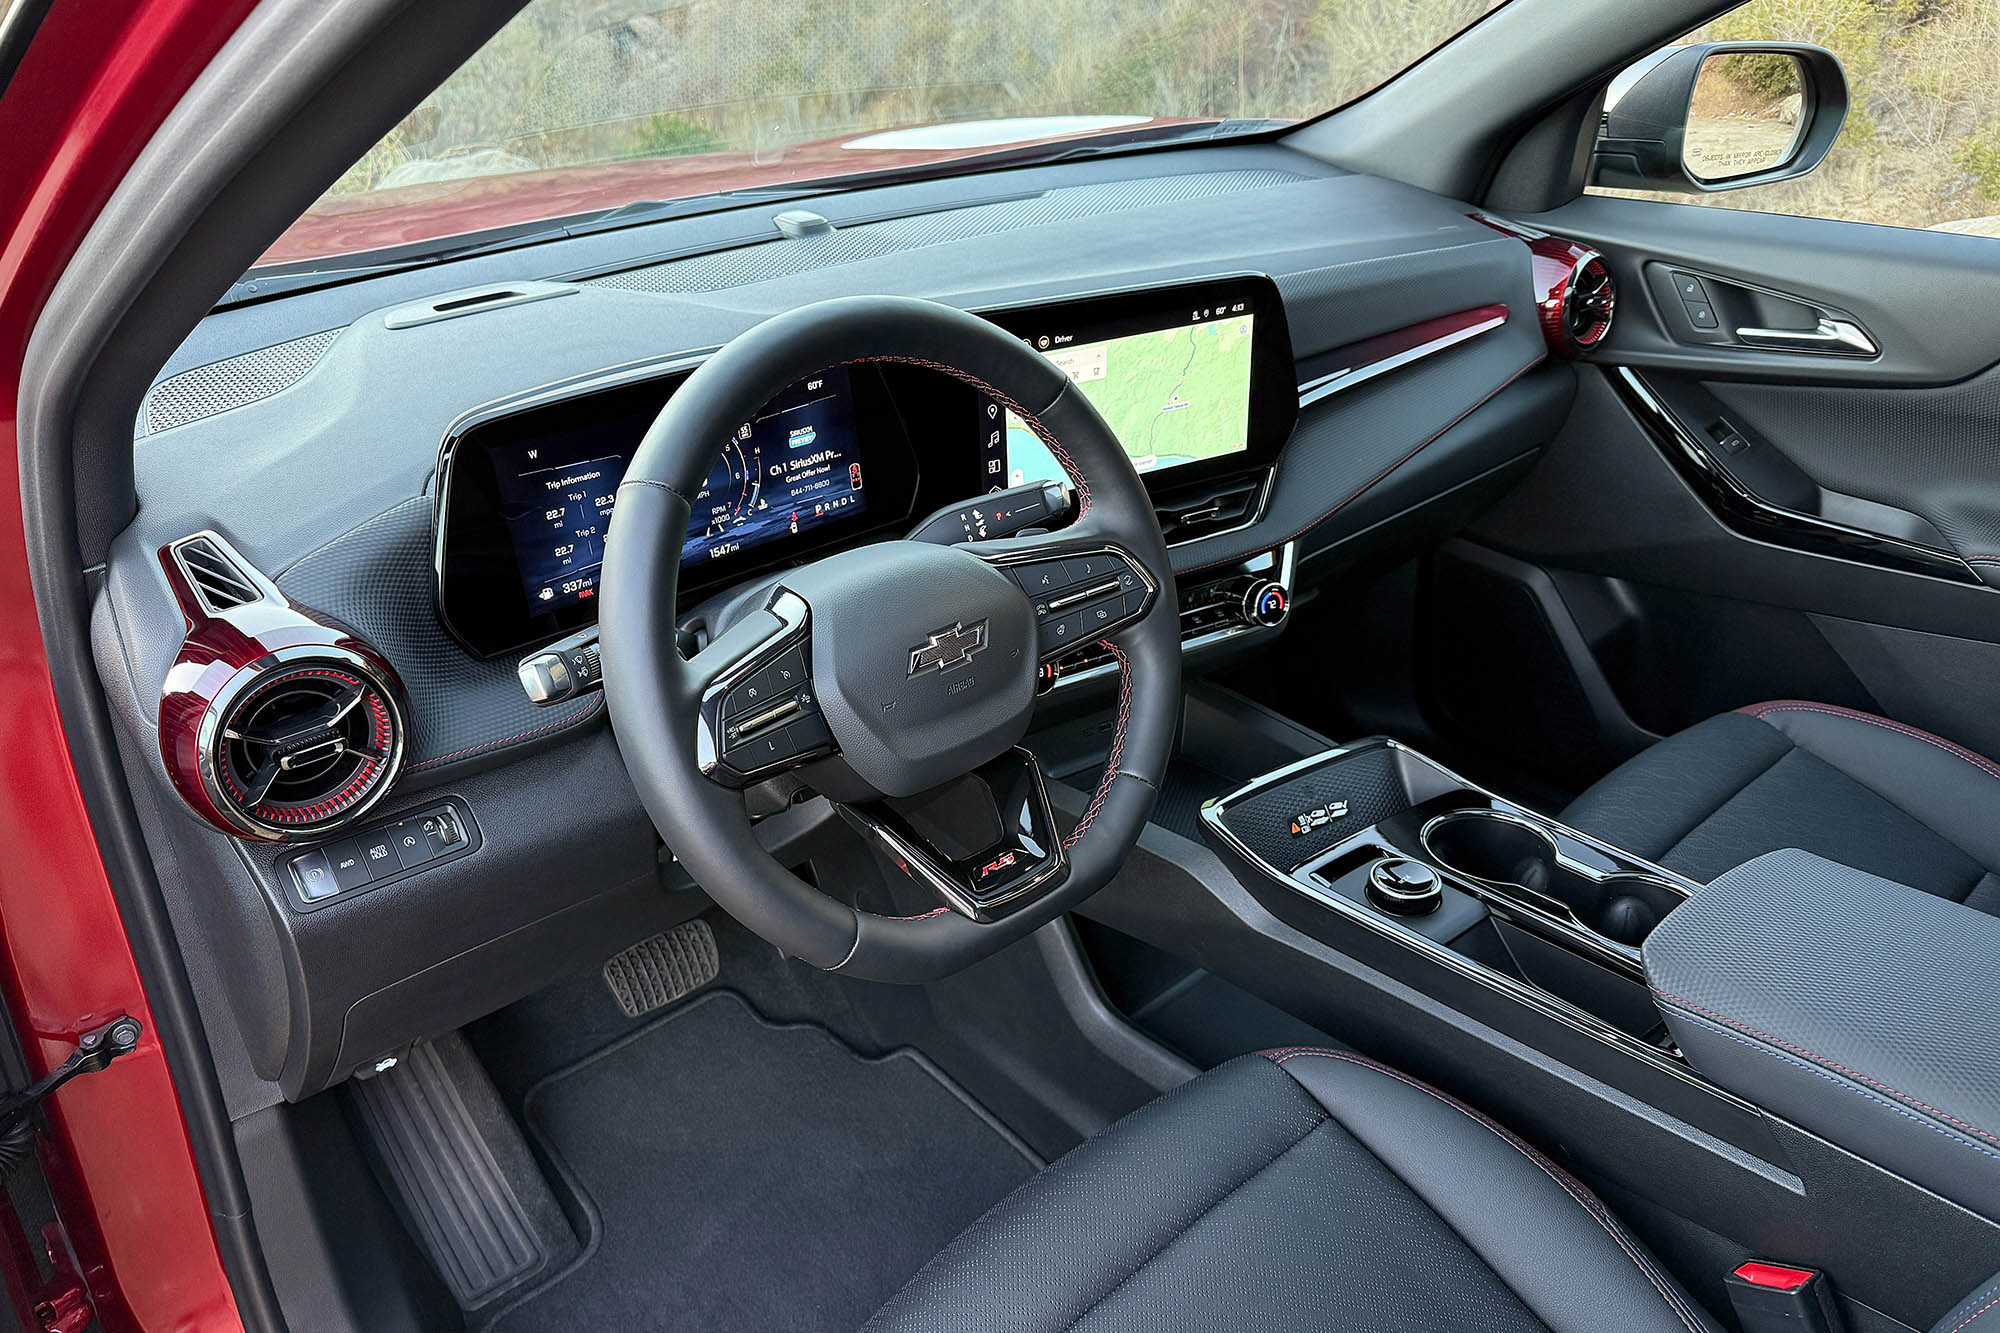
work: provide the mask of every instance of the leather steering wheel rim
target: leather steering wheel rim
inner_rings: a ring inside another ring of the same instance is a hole
[[[675,392],[640,444],[620,486],[601,578],[600,635],[609,712],[631,778],[657,829],[696,882],[734,918],[785,952],[822,968],[883,981],[922,981],[949,974],[1004,946],[1075,906],[1108,882],[1139,840],[1170,757],[1180,704],[1180,643],[1170,561],[1149,495],[1109,427],[1063,372],[1011,334],[956,308],[911,298],[851,296],[805,306],[766,320],[719,350]],[[977,386],[1016,413],[1050,448],[1076,487],[1079,513],[1071,526],[1046,536],[980,544],[979,549],[1058,547],[1109,538],[1144,567],[1159,589],[1146,615],[1105,640],[1119,667],[1118,717],[1103,779],[1068,839],[1068,875],[999,921],[976,921],[945,906],[915,917],[885,917],[841,903],[791,874],[758,844],[741,795],[705,777],[693,750],[703,674],[676,646],[679,564],[692,504],[730,432],[791,384],[832,367],[874,362],[924,365]]]

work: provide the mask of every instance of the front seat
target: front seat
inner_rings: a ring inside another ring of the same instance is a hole
[[[1763,703],[1710,719],[1645,750],[1583,793],[1561,816],[1564,823],[1703,884],[1769,851],[1794,848],[2000,915],[2000,764],[1927,732],[1863,712],[1820,703],[1791,700]]]
[[[1498,1125],[1418,1081],[1345,1051],[1293,1048],[1239,1058],[1172,1091],[1083,1145],[1004,1199],[928,1264],[867,1326],[871,1333],[1017,1330],[1362,1329],[1393,1333],[1481,1330],[1491,1333],[1708,1333],[1716,1327],[1586,1188]]]

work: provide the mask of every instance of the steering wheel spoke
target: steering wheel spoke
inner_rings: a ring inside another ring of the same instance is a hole
[[[696,756],[703,774],[724,786],[741,788],[833,753],[836,748],[811,677],[811,616],[803,599],[781,587],[765,610],[714,642],[687,663],[699,691]]]
[[[1072,529],[1046,537],[975,544],[966,548],[1018,581],[1034,609],[1040,661],[1048,662],[1080,646],[1109,636],[1144,618],[1158,601],[1160,582],[1146,566],[1118,543],[1088,532],[1080,534]]]
[[[1068,870],[1067,857],[1038,760],[1029,750],[1016,746],[968,774],[916,796],[836,806],[847,822],[865,835],[902,870],[952,910],[976,922],[989,922],[1027,905],[1038,892],[1061,883]]]

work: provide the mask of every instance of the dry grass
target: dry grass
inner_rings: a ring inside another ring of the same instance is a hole
[[[658,152],[659,113],[673,113],[668,141],[769,154],[800,143],[895,126],[951,119],[1079,113],[1125,113],[1177,117],[1307,117],[1365,92],[1495,6],[1496,0],[959,0],[695,0],[647,9],[644,0],[536,0],[336,186],[335,194],[369,189],[400,164],[496,147],[539,166]]]
[[[1917,227],[1949,226],[1953,230],[1991,230],[2000,211],[2000,0],[1755,0],[1687,39],[1792,40],[1823,44],[1840,56],[1850,79],[1852,106],[1847,127],[1824,163],[1810,175],[1794,181],[1707,196],[1658,196],[1703,205]]]

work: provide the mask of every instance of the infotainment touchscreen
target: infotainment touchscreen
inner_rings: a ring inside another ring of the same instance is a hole
[[[837,368],[793,386],[736,431],[694,499],[682,566],[702,565],[865,510],[865,485],[847,371]],[[536,612],[555,611],[594,599],[617,488],[650,419],[598,421],[585,428],[536,434],[494,446],[489,454],[495,477],[499,510],[513,549],[523,591]]]
[[[1246,299],[1122,320],[1109,327],[1055,327],[1025,332],[1026,340],[1064,371],[1104,417],[1141,474],[1244,453],[1249,449],[1255,313]],[[1005,475],[1008,487],[1064,477],[1050,451],[1017,415],[1004,413],[1004,455],[989,449],[988,476]]]

